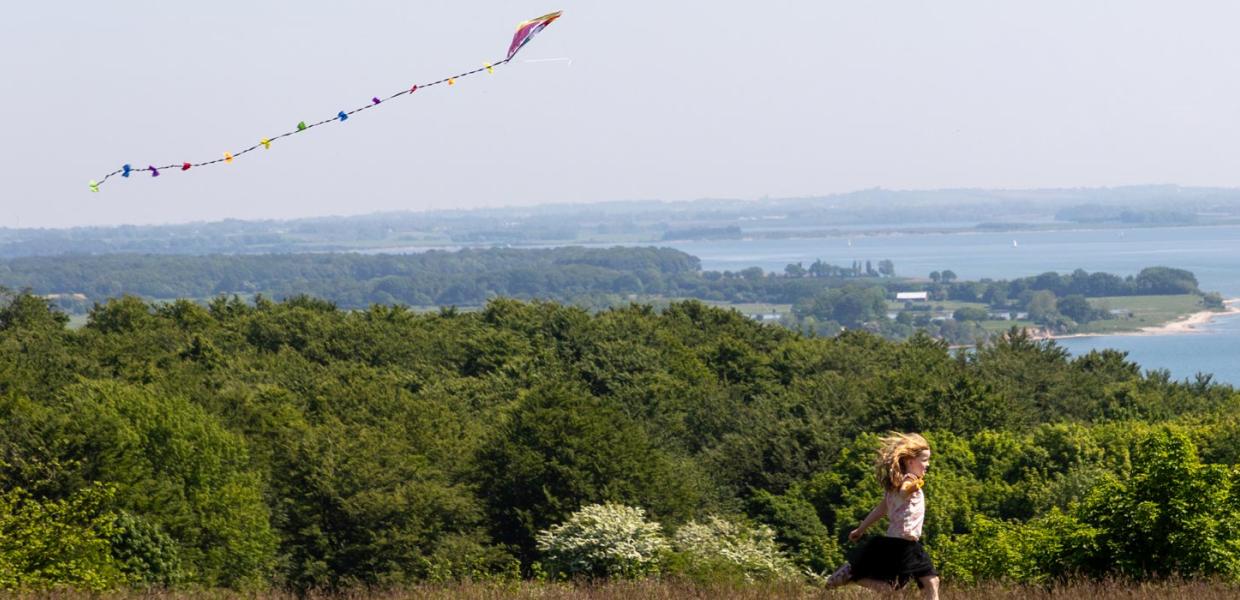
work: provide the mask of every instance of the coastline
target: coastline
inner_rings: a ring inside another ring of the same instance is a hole
[[[1207,326],[1216,318],[1232,315],[1240,313],[1240,297],[1224,300],[1224,309],[1199,311],[1158,326],[1144,327],[1137,330],[1100,333],[1081,333],[1054,335],[1035,335],[1035,339],[1064,339],[1106,336],[1142,336],[1165,335],[1181,335],[1201,332],[1199,328]]]

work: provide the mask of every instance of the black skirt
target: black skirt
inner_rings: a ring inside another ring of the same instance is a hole
[[[851,557],[851,580],[856,581],[862,579],[873,579],[889,583],[895,588],[903,588],[910,580],[921,586],[920,578],[937,575],[930,558],[921,542],[886,536],[879,536],[871,539]]]

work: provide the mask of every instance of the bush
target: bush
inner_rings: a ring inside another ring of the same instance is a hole
[[[811,503],[798,495],[775,495],[760,489],[748,502],[747,513],[757,521],[771,527],[775,533],[775,540],[798,566],[818,571],[830,568],[844,560],[843,553],[838,543],[820,519]]]
[[[1047,515],[1025,523],[1019,523],[992,519],[976,514],[969,522],[970,532],[949,537],[934,548],[937,567],[944,577],[956,582],[972,585],[985,581],[1026,584],[1045,584],[1054,579],[1063,579],[1075,574],[1096,550],[1095,539],[1097,532],[1068,515],[1052,509]]]
[[[115,515],[105,509],[114,491],[107,486],[95,485],[81,490],[66,500],[42,500],[33,497],[20,487],[0,493],[0,589],[39,589],[66,587],[97,591],[111,589],[126,582],[122,566],[112,555],[108,539],[115,530]]]
[[[538,549],[543,553],[548,573],[553,576],[572,576],[636,578],[657,572],[661,560],[670,547],[663,537],[658,523],[646,521],[644,509],[608,503],[588,505],[574,513],[563,523],[539,532],[536,537]]]
[[[1095,565],[1100,573],[1118,573],[1134,577],[1167,576],[1240,578],[1240,535],[1236,523],[1240,520],[1239,491],[1233,483],[1240,472],[1233,466],[1202,464],[1193,444],[1185,434],[1165,429],[1147,435],[1136,445],[1131,476],[1126,479],[1096,488],[1083,508],[1085,522],[1099,529],[1099,553]]]
[[[753,528],[711,515],[704,524],[691,521],[680,528],[674,536],[673,544],[688,572],[703,575],[718,571],[737,573],[746,581],[782,579],[793,577],[795,570],[792,563],[780,550],[776,544],[773,530],[764,526]]]

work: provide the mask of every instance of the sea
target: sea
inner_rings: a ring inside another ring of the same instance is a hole
[[[672,247],[699,257],[705,270],[739,270],[753,266],[780,273],[790,263],[810,264],[819,259],[835,265],[851,265],[853,261],[893,260],[897,275],[926,277],[931,271],[953,270],[961,280],[1006,279],[1035,275],[1048,271],[1065,272],[1082,269],[1129,276],[1148,266],[1165,266],[1192,270],[1204,291],[1217,291],[1225,298],[1240,298],[1240,226],[1210,226],[1048,231],[921,233],[878,234],[809,239],[754,239],[665,242],[658,245]],[[1175,380],[1192,379],[1199,373],[1210,374],[1214,380],[1240,387],[1240,315],[1221,316],[1192,333],[1135,336],[1111,335],[1062,339],[1055,342],[1077,355],[1105,347],[1123,351],[1144,369],[1167,369]]]

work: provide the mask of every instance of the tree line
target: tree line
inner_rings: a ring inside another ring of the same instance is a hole
[[[127,294],[162,300],[182,298],[206,299],[223,294],[284,298],[307,293],[345,308],[358,309],[374,304],[404,304],[412,306],[479,306],[495,296],[545,300],[599,307],[622,304],[635,297],[692,298],[714,301],[788,303],[808,302],[836,287],[876,288],[877,293],[890,295],[902,291],[928,290],[932,298],[991,303],[994,307],[1024,307],[1036,291],[1048,291],[1058,296],[1079,295],[1084,297],[1121,295],[1201,293],[1191,271],[1154,266],[1129,277],[1079,270],[1062,275],[1053,272],[1007,281],[958,281],[952,270],[935,271],[928,282],[895,277],[897,268],[890,260],[856,261],[845,267],[818,260],[808,266],[789,264],[782,274],[752,267],[736,271],[702,271],[699,258],[671,248],[637,247],[588,248],[562,247],[549,249],[472,249],[399,255],[331,254],[206,255],[80,255],[16,258],[0,262],[0,285],[15,289],[29,289],[38,294],[58,294],[64,307],[85,311],[92,302]],[[85,300],[73,300],[74,292],[86,296]]]
[[[878,276],[867,262],[868,276],[858,263],[843,268],[817,260],[803,276],[781,276],[753,267],[737,271],[701,271],[699,258],[671,248],[637,247],[588,248],[562,247],[549,249],[471,249],[396,255],[332,254],[209,255],[205,256],[120,254],[16,258],[0,262],[0,285],[45,294],[84,294],[83,309],[93,302],[128,293],[152,299],[198,298],[204,300],[221,294],[262,295],[276,299],[307,293],[347,308],[364,308],[374,303],[419,306],[478,306],[497,296],[597,305],[618,304],[636,295],[742,302],[792,302],[840,281]]]

